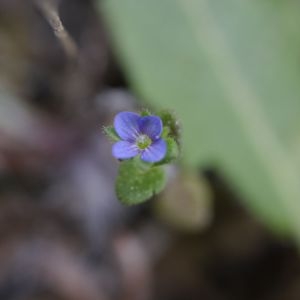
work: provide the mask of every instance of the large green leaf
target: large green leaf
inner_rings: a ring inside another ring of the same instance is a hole
[[[173,109],[178,113],[183,125],[183,138],[184,160],[194,166],[210,166],[218,169],[240,193],[247,204],[251,208],[277,231],[288,232],[293,231],[300,241],[300,173],[299,167],[300,115],[300,70],[298,62],[300,50],[298,33],[300,12],[296,7],[297,3],[266,0],[103,0],[101,4],[121,59],[126,69],[133,87],[140,96],[156,106]]]

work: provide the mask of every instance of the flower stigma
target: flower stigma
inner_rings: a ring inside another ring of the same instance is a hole
[[[143,134],[139,136],[138,137],[136,140],[136,145],[137,145],[139,149],[143,150],[150,146],[152,143],[152,141],[147,135]]]

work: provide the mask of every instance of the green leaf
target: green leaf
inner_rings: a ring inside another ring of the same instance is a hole
[[[177,112],[183,126],[184,161],[191,166],[210,166],[220,171],[241,195],[247,205],[276,230],[282,232],[293,232],[300,239],[300,162],[299,157],[300,98],[300,74],[298,65],[300,49],[299,24],[300,14],[296,2],[289,1],[253,0],[108,0],[101,2],[124,66],[127,70],[132,86],[142,97],[158,107],[171,108]]]
[[[118,198],[123,204],[128,205],[139,204],[144,202],[149,199],[154,195],[160,192],[164,187],[166,182],[165,173],[162,167],[155,167],[151,164],[142,163],[139,158],[134,159],[121,162],[118,176],[116,182],[116,193]]]

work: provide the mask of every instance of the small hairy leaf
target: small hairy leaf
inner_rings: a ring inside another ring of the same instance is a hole
[[[164,187],[166,182],[165,173],[162,167],[155,166],[149,165],[147,168],[146,164],[141,164],[139,159],[133,159],[131,160],[124,161],[120,163],[119,173],[116,182],[116,193],[118,198],[123,204],[128,205],[140,204],[151,198],[154,195],[160,192]]]

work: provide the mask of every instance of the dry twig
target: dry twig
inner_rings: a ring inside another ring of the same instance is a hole
[[[78,51],[77,47],[73,39],[66,30],[63,25],[59,16],[58,9],[58,1],[54,0],[36,0],[35,2],[38,7],[44,16],[47,20],[53,31],[55,35],[58,39],[62,45],[64,49],[66,54],[69,58],[74,59],[77,57]]]

